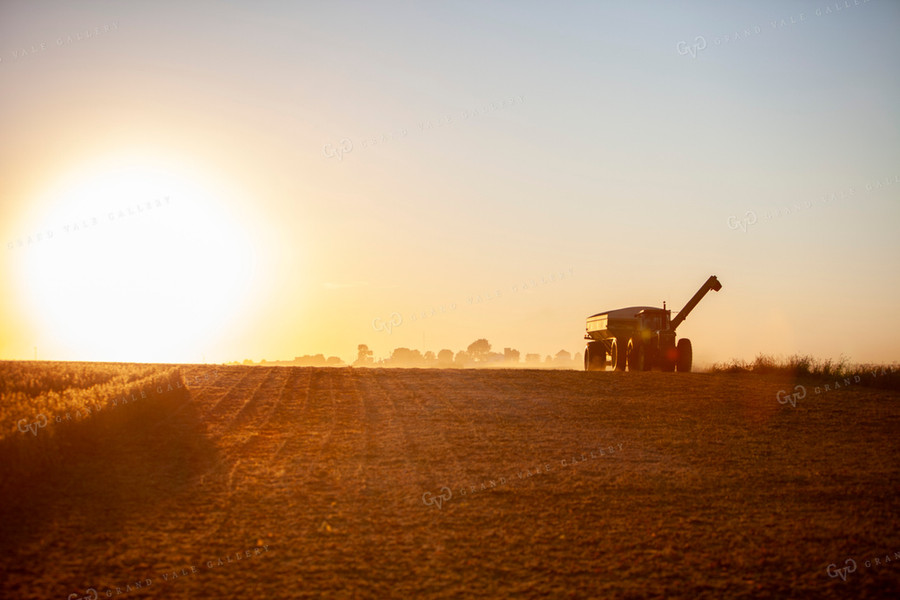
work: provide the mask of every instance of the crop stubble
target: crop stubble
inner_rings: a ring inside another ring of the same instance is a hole
[[[117,597],[436,597],[761,597],[880,597],[898,591],[900,562],[859,570],[844,581],[826,575],[827,565],[900,552],[897,451],[900,416],[898,392],[848,388],[790,406],[777,403],[775,394],[796,382],[772,376],[507,370],[489,371],[217,367],[219,376],[166,401],[154,399],[140,416],[68,450],[44,482],[10,471],[4,479],[0,561],[0,588],[6,597],[61,597],[93,587],[100,592],[150,578],[153,585]],[[215,560],[264,545],[267,552],[215,567]],[[453,494],[438,505],[423,502],[423,493],[439,494],[444,486]],[[188,381],[211,371],[210,367],[184,366]]]

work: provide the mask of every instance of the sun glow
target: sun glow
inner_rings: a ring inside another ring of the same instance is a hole
[[[245,220],[231,212],[236,203],[228,197],[230,187],[215,185],[192,171],[190,178],[170,165],[118,161],[78,171],[78,176],[66,177],[35,202],[30,220],[32,234],[21,243],[17,277],[23,311],[37,327],[41,339],[36,340],[47,358],[149,362],[199,362],[203,356],[214,356],[216,343],[225,335],[229,324],[248,311],[253,289],[258,288],[260,270],[253,265],[254,254]]]

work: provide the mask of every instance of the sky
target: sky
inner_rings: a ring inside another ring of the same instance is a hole
[[[2,0],[0,18],[0,359],[196,362],[277,359],[320,353],[354,360],[358,344],[367,344],[379,358],[399,347],[458,351],[479,337],[527,353],[582,352],[585,316],[634,304],[680,308],[710,275],[717,275],[724,288],[707,296],[678,330],[693,341],[695,364],[796,353],[861,363],[900,360],[900,269],[900,68],[900,4],[886,0],[755,2],[299,2],[245,1],[64,2]]]

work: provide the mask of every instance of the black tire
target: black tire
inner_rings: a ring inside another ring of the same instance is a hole
[[[586,346],[584,357],[584,365],[585,371],[603,371],[606,367],[606,351],[604,345],[600,342],[588,342]]]
[[[625,371],[627,358],[627,347],[622,339],[614,338],[612,342],[610,355],[614,369],[618,371]]]
[[[691,371],[692,365],[692,345],[689,339],[683,338],[677,342],[677,355],[676,368],[678,372],[687,373]]]
[[[640,340],[631,339],[628,343],[628,369],[631,371],[644,371],[649,370],[646,359],[646,349],[644,344]]]

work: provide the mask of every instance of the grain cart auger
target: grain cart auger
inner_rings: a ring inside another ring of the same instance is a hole
[[[587,318],[585,339],[588,340],[584,356],[585,371],[605,370],[608,360],[615,370],[623,371],[627,368],[632,371],[645,371],[656,368],[666,371],[690,372],[692,364],[692,347],[689,339],[683,338],[676,343],[676,329],[688,316],[709,290],[719,291],[722,287],[716,276],[711,276],[687,303],[675,318],[671,318],[671,311],[663,307],[636,306],[598,313]]]

